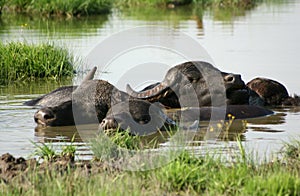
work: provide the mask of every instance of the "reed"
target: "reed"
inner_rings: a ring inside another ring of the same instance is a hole
[[[105,14],[110,12],[113,7],[117,8],[132,7],[159,7],[161,8],[166,7],[173,8],[179,6],[192,4],[196,5],[215,7],[241,7],[243,8],[248,7],[252,7],[258,2],[264,1],[262,0],[116,0],[91,0],[87,1],[81,0],[41,0],[37,1],[25,0],[0,0],[0,14],[3,7],[5,7],[7,12],[25,13],[30,15],[37,14],[48,16],[64,16],[71,17],[75,16],[77,17],[86,15],[90,15]]]
[[[75,70],[74,63],[74,57],[66,49],[58,47],[48,43],[46,44],[32,44],[17,42],[12,42],[5,44],[0,41],[0,85],[6,85],[13,82],[21,81],[39,78],[47,78],[58,79],[65,76],[73,76]]]
[[[7,6],[9,11],[14,12],[21,13],[36,14],[40,14],[50,16],[73,16],[90,15],[107,13],[110,11],[112,4],[112,0],[91,0],[87,1],[81,0],[41,0],[37,1],[25,0],[9,0],[4,4]]]

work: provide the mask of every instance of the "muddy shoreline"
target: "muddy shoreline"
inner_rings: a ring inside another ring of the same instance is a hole
[[[73,170],[82,174],[88,176],[94,173],[98,173],[100,172],[112,170],[113,168],[100,161],[75,161],[73,156],[57,156],[51,160],[46,160],[40,161],[35,158],[26,159],[22,157],[15,158],[12,154],[7,153],[0,156],[0,183],[3,182],[7,184],[11,183],[15,179],[23,181],[30,172],[37,172],[42,174],[48,171],[55,171],[63,175],[71,170]]]

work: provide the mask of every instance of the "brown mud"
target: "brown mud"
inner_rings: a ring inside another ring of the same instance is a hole
[[[32,174],[32,172],[38,173],[42,175],[50,171],[54,171],[62,175],[67,173],[71,170],[87,176],[105,171],[114,169],[104,163],[99,161],[75,161],[73,156],[57,156],[50,160],[45,160],[42,162],[40,162],[35,158],[26,159],[22,157],[16,158],[7,152],[6,154],[1,155],[0,160],[0,183],[10,184],[15,182],[15,180],[22,183],[26,184],[26,180],[28,175]]]

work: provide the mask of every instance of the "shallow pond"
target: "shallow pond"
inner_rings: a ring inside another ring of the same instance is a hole
[[[3,16],[0,20],[0,38],[5,41],[19,40],[29,42],[39,42],[52,41],[60,45],[66,46],[78,56],[82,58],[89,56],[94,47],[111,36],[128,29],[144,26],[149,29],[149,33],[142,35],[146,38],[167,36],[177,40],[179,36],[177,32],[181,32],[190,37],[205,48],[216,66],[222,71],[240,73],[245,82],[259,76],[275,79],[283,83],[288,89],[290,94],[300,94],[298,85],[300,58],[297,56],[300,50],[300,3],[296,1],[268,1],[248,10],[239,10],[235,9],[223,10],[204,10],[194,7],[185,7],[172,10],[166,9],[145,9],[115,10],[109,15],[88,18],[60,19],[53,20],[20,16]],[[9,152],[17,156],[29,156],[35,148],[32,142],[47,142],[52,141],[54,145],[62,145],[58,141],[69,141],[74,133],[73,129],[50,129],[43,131],[35,132],[35,125],[33,121],[33,115],[36,109],[22,106],[22,102],[48,92],[60,86],[80,83],[82,77],[78,76],[71,81],[65,80],[59,83],[41,81],[28,84],[22,84],[0,87],[0,131],[2,136],[0,140],[0,154]],[[137,51],[133,50],[129,55],[123,54],[114,59],[101,71],[97,72],[96,77],[108,80],[119,88],[124,90],[127,83],[132,83],[135,88],[160,80],[170,66],[182,62],[182,58],[156,48],[147,47]],[[283,141],[288,141],[294,138],[298,138],[299,132],[300,108],[274,108],[275,115],[265,118],[248,120],[243,130],[242,139],[247,149],[256,152],[261,156],[269,155],[280,150]],[[235,151],[239,150],[234,137],[228,137],[234,141],[222,142],[210,142],[207,146],[224,151],[225,146]],[[83,158],[87,158],[90,153],[77,136],[75,143],[79,148],[78,152]],[[145,64],[159,60],[162,65],[158,67],[135,66],[142,62]],[[79,69],[84,72],[94,65],[83,59],[83,65]],[[196,139],[193,144],[201,152],[201,146]],[[157,31],[157,26],[171,29],[172,33],[168,30]],[[105,58],[98,53],[99,59]],[[136,79],[132,82],[132,73]]]

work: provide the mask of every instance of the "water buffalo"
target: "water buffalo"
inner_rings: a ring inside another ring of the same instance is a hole
[[[125,92],[121,91],[108,82],[101,80],[92,80],[95,70],[91,72],[80,86],[76,87],[63,87],[56,90],[31,102],[40,105],[46,106],[36,112],[34,118],[36,123],[40,126],[62,126],[91,123],[100,123],[100,127],[104,129],[121,127],[123,129],[130,127],[134,134],[145,134],[166,126],[174,126],[174,121],[166,116],[161,108],[149,102],[159,102],[165,106],[171,108],[189,107],[189,109],[182,111],[192,122],[196,120],[209,120],[213,110],[220,113],[219,118],[214,120],[221,120],[227,117],[227,113],[241,119],[257,117],[272,114],[270,110],[254,106],[246,105],[252,102],[256,102],[261,99],[256,93],[248,88],[242,80],[240,75],[221,72],[209,63],[197,61],[198,62],[187,62],[176,66],[168,71],[163,81],[148,87],[141,92],[135,92],[128,86],[129,95]],[[212,97],[218,101],[212,104]],[[183,99],[187,105],[181,105]],[[190,92],[194,93],[197,96],[193,97]],[[61,96],[67,97],[62,100]],[[179,119],[175,116],[175,121]],[[194,115],[198,113],[198,117]]]
[[[287,106],[299,106],[300,104],[300,99],[297,95],[293,97],[289,96],[288,92],[285,86],[282,84],[274,80],[265,78],[264,78],[259,77],[254,79],[247,83],[247,85],[249,88],[257,93],[263,101],[265,106],[280,106],[278,105]]]
[[[39,97],[35,99],[24,102],[24,105],[30,106],[34,106],[53,107],[60,105],[62,103],[73,100],[72,99],[72,92],[78,87],[76,86],[66,86],[55,89],[54,91]],[[84,83],[84,82],[89,80],[93,80],[95,73],[97,69],[96,67],[93,67],[85,77],[82,82]]]
[[[195,93],[196,104],[193,105],[194,107],[199,106],[199,107],[215,105],[216,106],[249,104],[249,92],[240,75],[236,74],[222,72],[207,62],[197,61],[192,62],[187,62],[177,65],[169,70],[166,74],[162,82],[156,84],[148,87],[144,91],[138,92],[135,91],[127,84],[127,91],[131,96],[153,102],[159,102],[167,107],[176,108],[185,107],[182,105],[182,101],[187,100],[187,102],[193,101],[191,95]],[[212,97],[216,101],[212,104]]]
[[[111,128],[108,120],[103,121],[104,118],[108,119],[113,117],[119,124],[123,124],[122,128],[125,126],[132,128],[132,132],[136,134],[140,133],[145,134],[150,132],[157,131],[158,128],[169,125],[174,125],[175,123],[164,114],[161,108],[156,106],[146,101],[132,98],[126,93],[119,90],[107,81],[99,80],[89,80],[82,83],[72,94],[72,100],[64,102],[57,106],[51,107],[45,107],[40,109],[36,112],[34,117],[35,121],[38,125],[43,127],[48,126],[63,126],[79,124],[96,123],[102,122],[100,126],[106,128]],[[148,129],[141,130],[144,132],[138,132],[139,125],[148,125]],[[116,116],[122,116],[124,119],[117,119]],[[127,114],[126,119],[123,115]],[[134,122],[135,127],[132,127]],[[109,117],[107,115],[109,111]],[[127,123],[127,125],[123,123]]]
[[[129,102],[122,102],[112,106],[105,117],[100,124],[100,128],[105,129],[118,129],[125,130],[130,128],[130,133],[134,133],[136,135],[147,135],[157,131],[158,130],[165,130],[177,124],[162,111],[162,106],[156,103],[154,104],[149,103],[142,100],[129,100]]]

